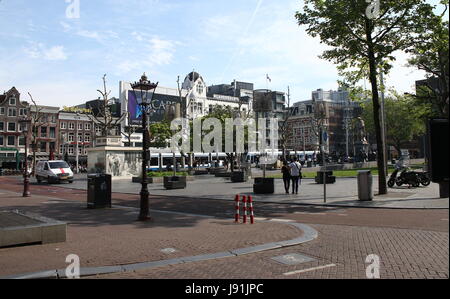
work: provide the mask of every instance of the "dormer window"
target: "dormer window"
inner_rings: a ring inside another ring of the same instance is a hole
[[[202,94],[204,90],[204,88],[203,84],[198,84],[197,87],[197,92],[198,94]]]
[[[16,98],[15,97],[11,97],[10,99],[9,97],[9,105],[12,106],[16,106]]]

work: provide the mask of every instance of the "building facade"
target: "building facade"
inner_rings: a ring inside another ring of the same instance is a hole
[[[27,102],[22,102],[20,99],[20,93],[14,86],[12,88],[0,96],[0,168],[3,163],[14,163],[18,161],[25,151],[25,138],[18,120],[27,116],[29,112],[29,106]]]
[[[61,159],[66,159],[72,163],[76,162],[77,158],[79,163],[87,163],[87,152],[89,148],[93,147],[93,143],[95,138],[95,126],[93,120],[88,115],[79,113],[61,111],[58,116],[59,136],[59,145],[58,152]]]
[[[321,142],[320,137],[320,132],[326,131],[328,137],[325,145],[325,150],[331,154],[336,156],[353,155],[354,151],[353,146],[353,135],[352,124],[353,120],[360,115],[361,111],[360,107],[357,103],[350,101],[348,91],[341,89],[337,91],[326,91],[319,89],[312,92],[312,99],[296,103],[291,108],[290,116],[288,120],[288,126],[291,133],[287,146],[291,149],[297,151],[319,151]]]

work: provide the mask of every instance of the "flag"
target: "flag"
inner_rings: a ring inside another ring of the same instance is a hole
[[[266,74],[266,78],[270,83],[272,81],[268,74]]]

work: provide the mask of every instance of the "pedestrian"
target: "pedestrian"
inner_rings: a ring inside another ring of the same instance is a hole
[[[281,171],[283,175],[283,180],[286,193],[287,194],[289,194],[290,183],[291,179],[290,168],[289,170],[288,164],[286,160],[283,161],[283,167],[282,165]]]
[[[301,170],[302,166],[301,165],[297,160],[298,160],[297,157],[294,157],[292,163],[289,164],[290,173],[292,181],[292,194],[298,194],[299,184],[299,182],[301,178]]]

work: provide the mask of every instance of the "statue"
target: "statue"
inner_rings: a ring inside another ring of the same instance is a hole
[[[366,131],[364,120],[360,117],[359,117],[355,120],[354,129],[354,134],[355,156],[355,162],[365,162],[367,159],[368,154],[369,144],[366,137],[367,136]]]
[[[355,143],[359,143],[362,144],[367,145],[368,143],[366,136],[367,136],[366,131],[365,124],[364,120],[360,117],[359,116],[356,120],[354,128]]]

